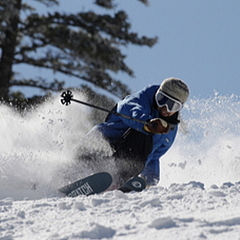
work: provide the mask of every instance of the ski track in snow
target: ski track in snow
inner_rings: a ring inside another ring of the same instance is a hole
[[[91,127],[88,120],[89,109],[72,103],[69,107],[62,106],[59,102],[59,97],[49,100],[40,107],[22,117],[10,109],[4,106],[0,106],[0,118],[1,122],[0,135],[0,240],[25,239],[57,240],[88,239],[138,239],[151,240],[160,239],[193,240],[197,239],[240,240],[240,184],[239,180],[240,164],[240,151],[239,147],[240,137],[240,108],[238,96],[223,97],[216,95],[210,99],[192,99],[184,106],[182,119],[186,119],[186,127],[182,122],[181,129],[173,146],[167,154],[161,159],[161,181],[158,185],[140,193],[131,192],[126,194],[119,191],[113,191],[87,197],[81,196],[75,198],[61,197],[56,193],[56,189],[70,180],[75,180],[90,173],[87,168],[73,170],[75,166],[72,161],[76,149],[81,141],[80,140]],[[94,152],[102,147],[91,143]],[[82,96],[75,97],[85,100]],[[64,167],[68,170],[63,171]]]

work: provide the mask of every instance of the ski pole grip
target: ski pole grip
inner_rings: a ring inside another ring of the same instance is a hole
[[[158,123],[156,122],[149,122],[147,125],[154,129],[157,129],[158,125]]]
[[[156,122],[149,122],[148,125],[154,129],[157,129],[158,125],[158,122],[154,121]],[[164,128],[168,127],[168,123],[164,120],[160,118],[157,119],[161,122],[161,123]]]

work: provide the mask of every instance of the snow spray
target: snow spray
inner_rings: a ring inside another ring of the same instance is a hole
[[[238,182],[240,173],[240,149],[239,145],[240,139],[240,101],[239,96],[234,95],[228,96],[219,96],[216,92],[214,96],[208,99],[191,99],[186,103],[182,112],[183,123],[182,123],[174,144],[167,154],[161,160],[161,186],[167,186],[173,182],[180,183],[194,181],[200,181],[206,185],[204,186],[219,185],[225,182]]]
[[[7,197],[21,198],[27,196],[33,198],[43,197],[49,194],[53,190],[65,183],[63,178],[63,172],[67,175],[68,171],[70,180],[77,178],[79,175],[72,176],[70,169],[73,169],[75,153],[76,152],[81,140],[92,127],[89,120],[89,109],[83,106],[73,105],[70,107],[64,107],[60,102],[60,96],[55,96],[26,114],[21,115],[16,111],[11,108],[4,105],[0,105],[0,121],[1,123],[0,132],[0,199]],[[84,100],[84,96],[78,94],[79,98]]]
[[[33,199],[41,198],[52,194],[54,190],[66,183],[66,177],[69,177],[69,181],[78,179],[86,169],[81,165],[76,170],[75,155],[78,150],[81,140],[92,127],[89,120],[91,108],[74,104],[66,108],[60,102],[60,95],[47,99],[45,103],[22,115],[7,106],[0,105],[0,120],[1,124],[0,133],[0,199],[7,197],[18,199],[26,197]],[[211,99],[191,99],[186,103],[182,112],[182,122],[175,142],[170,150],[160,160],[161,177],[160,186],[167,186],[173,183],[182,183],[192,181],[198,181],[208,185],[239,181],[240,165],[240,104],[238,96],[220,96],[216,94]],[[84,101],[85,97],[75,92],[76,97]],[[101,144],[105,145],[104,141],[97,141]],[[93,147],[92,141],[89,147]]]

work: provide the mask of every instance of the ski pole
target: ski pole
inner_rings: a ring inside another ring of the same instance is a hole
[[[71,91],[70,90],[66,90],[68,91],[62,93],[61,96],[62,97],[61,102],[64,105],[68,106],[71,102],[72,101],[88,106],[99,110],[119,116],[138,122],[145,124],[149,124],[148,122],[140,120],[136,118],[119,113],[115,112],[116,111],[106,109],[95,105],[78,100],[73,98],[73,95]]]

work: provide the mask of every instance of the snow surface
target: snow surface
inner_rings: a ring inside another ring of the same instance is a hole
[[[106,192],[102,194],[85,197],[68,198],[59,196],[56,189],[62,186],[68,181],[75,180],[90,173],[86,166],[76,166],[73,159],[81,143],[81,139],[91,127],[88,118],[89,108],[73,103],[67,107],[60,104],[59,96],[49,100],[45,104],[22,116],[5,106],[0,106],[0,119],[1,123],[0,136],[0,240],[23,239],[51,239],[55,240],[86,239],[152,239],[191,239],[204,239],[231,240],[240,239],[240,185],[239,181],[240,163],[240,150],[239,146],[240,138],[240,105],[238,96],[220,96],[216,95],[209,99],[192,99],[186,104],[182,114],[184,121],[181,125],[181,129],[173,146],[170,150],[161,160],[161,181],[158,185],[140,193],[131,192],[127,194],[117,191]],[[75,98],[85,99],[81,96],[76,94]],[[105,143],[101,141],[101,147],[105,147]]]

